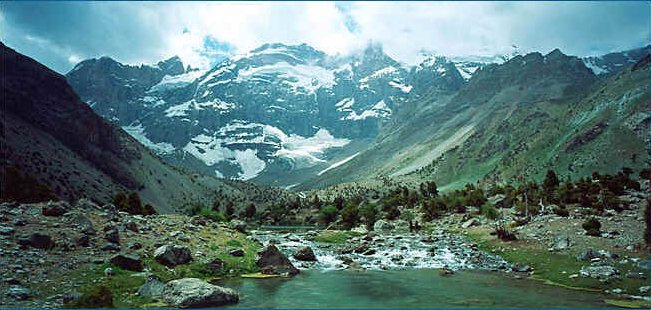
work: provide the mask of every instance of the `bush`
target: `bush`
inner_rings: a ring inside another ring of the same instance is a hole
[[[481,209],[482,215],[486,217],[488,219],[494,220],[498,218],[499,218],[499,213],[497,209],[493,206],[487,203],[481,207]]]
[[[128,196],[122,192],[118,192],[113,199],[113,203],[117,208],[119,210],[134,215],[149,215],[156,214],[156,211],[152,205],[148,204],[143,205],[139,196],[138,192],[131,192]]]
[[[76,300],[64,306],[72,308],[114,308],[113,298],[113,294],[111,290],[105,285],[100,285],[95,287],[89,291],[83,294]]]
[[[376,206],[370,203],[366,202],[361,206],[360,210],[360,214],[363,218],[364,222],[369,230],[372,229],[372,228],[374,224],[377,219],[377,211]]]
[[[507,241],[512,241],[517,240],[517,238],[514,233],[505,228],[503,225],[501,225],[496,227],[494,232],[500,240]]]
[[[333,222],[336,221],[338,214],[338,210],[333,206],[327,206],[323,208],[322,208],[320,212],[321,221],[325,223],[325,225],[328,225]]]
[[[553,212],[557,215],[563,217],[567,217],[569,216],[569,212],[566,208],[558,206],[556,207],[554,207]]]
[[[583,229],[586,230],[586,235],[595,236],[600,236],[601,234],[600,232],[601,224],[597,219],[593,218],[586,220],[582,225]]]
[[[198,215],[209,219],[218,222],[225,222],[227,221],[227,217],[222,213],[218,211],[215,211],[211,209],[204,208],[199,210],[199,212],[195,215]]]
[[[255,215],[257,211],[256,206],[252,203],[248,205],[245,210],[244,215],[247,218],[253,218]]]
[[[349,203],[343,208],[341,212],[342,222],[344,226],[345,229],[350,229],[354,227],[358,223],[359,219],[359,211],[353,202]]]

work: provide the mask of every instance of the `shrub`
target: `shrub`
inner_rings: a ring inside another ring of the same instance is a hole
[[[583,229],[586,230],[586,235],[595,236],[599,236],[602,234],[600,233],[601,223],[595,218],[590,218],[582,224]]]
[[[349,229],[353,228],[358,222],[359,220],[359,211],[355,205],[353,204],[355,203],[349,202],[341,211],[342,222],[344,226],[344,228]]]
[[[13,201],[30,203],[33,202],[39,202],[53,200],[59,200],[49,187],[41,183],[28,175],[23,175],[16,167],[7,167],[0,171],[0,178],[3,182],[0,182],[0,201]]]
[[[336,220],[338,215],[338,210],[333,206],[327,206],[323,208],[322,208],[320,212],[321,221],[328,225]]]
[[[377,219],[377,208],[373,204],[366,202],[361,206],[360,211],[360,215],[362,216],[367,227],[367,229],[372,229],[372,228],[374,224]]]
[[[554,207],[553,212],[557,215],[563,217],[567,217],[569,216],[569,212],[565,207],[557,206],[558,207]]]
[[[226,216],[222,213],[218,211],[215,211],[211,209],[204,208],[199,210],[199,212],[195,215],[198,215],[209,219],[218,222],[223,222],[227,221],[227,220]]]
[[[481,208],[482,215],[486,217],[488,219],[494,220],[500,217],[497,209],[493,206],[487,203],[485,203]]]
[[[507,241],[512,241],[517,240],[517,238],[514,233],[510,231],[502,225],[496,227],[494,232],[500,240]]]
[[[74,308],[114,308],[113,299],[113,294],[111,290],[107,286],[102,284],[93,288],[89,291],[84,293],[76,300],[64,306]]]
[[[256,206],[252,203],[248,205],[245,210],[244,215],[247,218],[253,218],[255,215],[257,211]]]

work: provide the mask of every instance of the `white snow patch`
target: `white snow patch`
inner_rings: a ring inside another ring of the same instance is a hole
[[[162,91],[167,90],[184,87],[192,83],[204,74],[204,71],[198,70],[194,70],[183,74],[172,76],[166,74],[159,83],[155,85],[150,88],[149,92]]]
[[[138,141],[158,154],[168,154],[173,152],[176,150],[172,144],[164,142],[154,143],[146,136],[145,132],[145,128],[140,124],[136,125],[126,126],[121,127],[124,130]]]
[[[592,70],[595,75],[599,75],[601,74],[608,73],[608,70],[605,69],[596,65],[592,59],[587,59],[589,60],[584,60],[584,64],[587,65],[585,66]]]
[[[390,116],[392,112],[390,108],[386,104],[383,99],[374,105],[371,109],[363,111],[359,116],[355,111],[349,111],[351,112],[340,120],[363,120],[370,117],[381,118],[385,118]]]
[[[356,156],[360,154],[360,152],[358,152],[346,158],[331,165],[325,169],[319,172],[317,175],[320,176],[326,172],[330,170],[334,169],[342,165],[356,157]]]
[[[317,89],[322,87],[326,88],[334,86],[334,75],[332,71],[319,66],[307,65],[291,65],[285,62],[279,62],[279,63],[257,67],[252,67],[245,70],[239,70],[236,81],[239,82],[250,80],[259,79],[266,81],[263,77],[270,74],[276,74],[281,78],[286,79],[284,83],[290,85],[295,92],[302,88],[309,93],[314,93]]]
[[[393,87],[396,88],[400,89],[401,91],[405,93],[409,93],[412,89],[412,86],[410,85],[406,85],[399,83],[395,81],[390,81],[388,84]]]

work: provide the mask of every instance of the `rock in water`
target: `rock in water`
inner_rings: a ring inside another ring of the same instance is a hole
[[[273,244],[269,244],[257,253],[257,257],[256,264],[261,268],[261,272],[265,274],[272,274],[293,276],[299,273],[299,269],[295,268],[288,258]]]
[[[298,250],[293,256],[296,259],[300,261],[317,261],[317,259],[311,247],[307,246],[305,246]]]
[[[166,284],[163,290],[163,299],[170,307],[195,308],[214,307],[239,302],[239,296],[237,292],[231,289],[213,285],[196,278],[184,278],[171,281]]]
[[[384,220],[379,220],[374,223],[373,230],[376,232],[390,232],[394,228],[392,224]]]
[[[139,255],[135,254],[117,254],[112,257],[110,261],[115,265],[123,269],[133,271],[142,271],[143,267],[142,260]]]
[[[192,258],[189,248],[187,247],[175,245],[163,245],[155,250],[154,255],[155,260],[164,265],[169,267],[173,267],[177,265],[184,264],[190,262]]]

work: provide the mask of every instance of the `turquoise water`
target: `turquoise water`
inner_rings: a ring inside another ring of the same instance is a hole
[[[448,277],[439,276],[439,270],[423,269],[410,269],[408,270],[373,271],[357,271],[343,270],[333,271],[305,270],[295,277],[288,279],[275,278],[269,279],[230,279],[218,284],[233,288],[240,292],[240,303],[232,307],[253,308],[258,307],[281,308],[361,308],[365,307],[386,308],[447,308],[451,307],[492,308],[548,308],[552,307],[565,308],[587,308],[608,307],[603,301],[604,296],[600,294],[578,291],[547,285],[535,280],[525,279],[516,279],[499,273],[481,272],[458,272]]]

